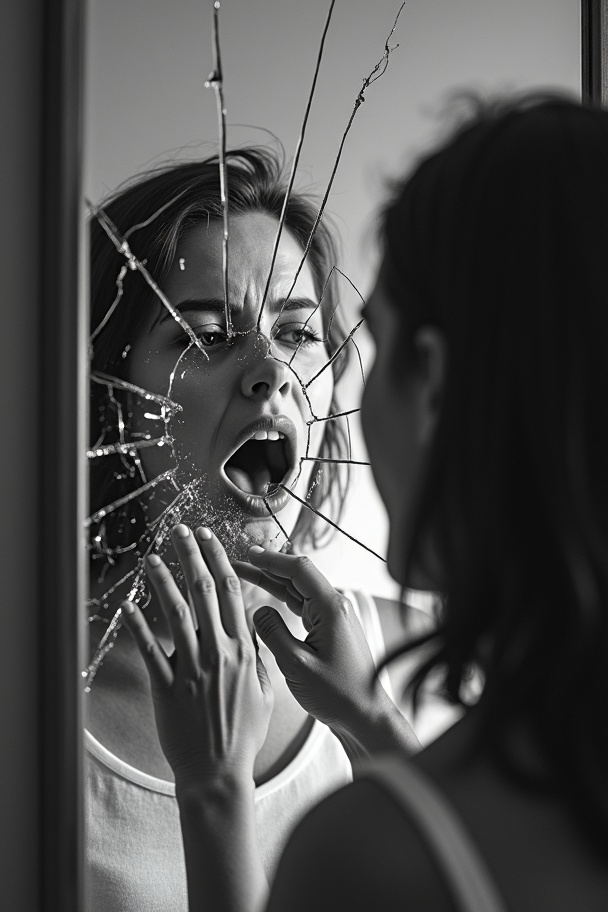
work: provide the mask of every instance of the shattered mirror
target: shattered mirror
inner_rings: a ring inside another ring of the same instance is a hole
[[[170,771],[158,747],[144,670],[121,627],[119,603],[129,597],[145,608],[161,639],[166,634],[147,586],[144,558],[154,550],[179,574],[169,537],[176,522],[212,527],[232,558],[243,559],[251,543],[310,554],[333,584],[353,596],[379,655],[390,638],[384,619],[400,594],[385,570],[386,518],[373,484],[358,422],[359,402],[372,349],[360,314],[377,263],[375,216],[389,185],[441,132],[437,113],[454,87],[489,93],[538,85],[580,92],[579,7],[568,0],[503,5],[494,0],[443,0],[435,4],[321,0],[298,5],[268,0],[234,3],[89,0],[85,175],[91,254],[90,404],[88,553],[90,586],[86,612],[89,652],[83,679],[86,718],[89,908],[186,908],[181,841]],[[277,718],[259,764],[259,809],[267,868],[271,873],[286,833],[306,807],[348,775],[342,760],[281,690],[277,678]],[[266,603],[266,594],[247,590],[247,609]]]

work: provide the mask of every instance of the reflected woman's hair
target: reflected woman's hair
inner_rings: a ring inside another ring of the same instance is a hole
[[[161,287],[174,260],[178,241],[193,226],[222,218],[218,157],[213,156],[204,160],[163,166],[129,181],[101,205],[122,236],[128,235],[129,247]],[[250,147],[227,152],[228,214],[265,213],[279,221],[288,184],[279,158],[267,149]],[[150,307],[157,301],[154,294],[139,272],[128,270],[123,281],[123,297],[94,342],[91,369],[124,379],[125,354],[141,332]],[[321,304],[328,357],[340,346],[347,334],[333,282],[327,280],[338,259],[337,243],[326,220],[318,225],[307,257]],[[117,294],[117,279],[125,262],[95,218],[91,219],[91,329],[98,327],[112,306]],[[125,471],[119,454],[90,463],[90,513],[136,490],[142,480]],[[313,469],[308,502],[314,510],[320,510],[339,523],[348,481],[348,465],[316,462]],[[106,516],[105,534],[113,549],[127,548],[145,532],[145,521],[134,500],[131,509]],[[314,198],[302,192],[291,192],[286,209],[285,228],[305,247],[315,223],[318,209]],[[318,546],[332,530],[310,510],[303,507],[291,538],[292,544]],[[340,421],[326,421],[320,459],[347,459],[348,437]],[[105,386],[91,383],[91,446],[98,439]],[[331,364],[335,382],[343,375],[350,357],[350,346],[345,346]],[[335,387],[329,414],[339,412]]]
[[[511,756],[504,734],[511,722],[527,720],[535,733],[544,785],[559,784],[587,834],[605,840],[608,812],[605,772],[608,764],[608,735],[603,711],[608,701],[608,484],[608,309],[605,302],[608,285],[608,112],[554,96],[526,96],[513,102],[482,104],[442,149],[428,157],[397,191],[385,214],[383,287],[400,320],[400,343],[395,377],[415,364],[414,333],[425,324],[437,327],[444,333],[449,357],[439,418],[405,562],[422,569],[447,597],[438,630],[427,638],[429,653],[413,681],[414,692],[433,671],[454,701],[462,701],[471,667],[479,667],[486,681],[480,703],[485,735],[496,741],[498,757],[527,779],[529,771]]]

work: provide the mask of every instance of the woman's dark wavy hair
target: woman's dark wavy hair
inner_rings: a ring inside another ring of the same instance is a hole
[[[163,166],[134,179],[111,196],[102,207],[132,249],[161,287],[173,262],[179,240],[186,231],[199,223],[222,219],[218,159],[214,155],[204,160]],[[250,147],[227,152],[229,212],[232,216],[253,212],[266,213],[279,220],[287,187],[282,164],[277,155],[266,149]],[[125,367],[123,351],[136,340],[155,296],[139,272],[128,271],[124,279],[124,297],[94,342],[91,369],[123,378]],[[332,267],[337,263],[337,245],[326,220],[318,225],[308,257],[318,295],[323,294],[322,309],[329,353],[336,350],[347,334],[339,307],[333,281],[325,285]],[[124,261],[95,217],[90,222],[91,242],[91,331],[100,325],[117,295],[116,280]],[[126,477],[118,456],[92,461],[90,475],[91,514],[141,485],[141,479]],[[338,523],[349,478],[344,465],[314,463],[311,479],[313,490],[308,502],[315,510],[323,509]],[[286,211],[285,226],[304,248],[319,210],[314,198],[302,192],[291,192]],[[331,530],[319,521],[309,509],[302,508],[291,540],[317,546]],[[126,546],[144,532],[143,517],[136,513],[134,525],[110,514],[106,519],[108,539],[116,546]],[[346,459],[347,439],[339,421],[326,421],[320,457]],[[100,434],[100,412],[106,392],[105,386],[92,382],[90,439],[93,446]],[[349,346],[345,347],[331,365],[335,383],[342,376],[349,360]],[[329,414],[340,411],[334,390]]]
[[[425,159],[399,189],[383,216],[385,289],[399,317],[406,363],[415,364],[413,333],[424,324],[439,327],[447,340],[447,371],[436,435],[418,504],[406,566],[424,565],[424,554],[434,553],[441,574],[436,587],[445,595],[437,632],[426,638],[426,657],[410,685],[415,697],[430,672],[435,672],[453,701],[464,702],[471,667],[478,666],[485,682],[479,706],[483,732],[511,773],[532,781],[508,751],[504,734],[513,720],[529,725],[549,773],[543,782],[564,794],[584,831],[607,854],[608,830],[608,112],[557,96],[525,95],[511,100],[476,104],[476,111],[446,144]],[[395,379],[402,378],[404,367],[394,364]]]

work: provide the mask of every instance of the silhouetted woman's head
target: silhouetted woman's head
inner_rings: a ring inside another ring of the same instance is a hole
[[[364,397],[363,419],[374,470],[392,520],[388,567],[400,582],[441,590],[447,598],[432,657],[421,671],[419,682],[431,668],[442,669],[447,690],[457,701],[473,663],[483,671],[486,732],[495,732],[512,718],[532,719],[550,774],[568,786],[574,805],[605,836],[608,814],[605,772],[608,765],[608,481],[608,113],[557,97],[528,96],[503,103],[480,105],[444,146],[424,159],[398,190],[384,215],[384,260],[368,311],[379,354]],[[391,412],[382,411],[381,402],[391,401]]]

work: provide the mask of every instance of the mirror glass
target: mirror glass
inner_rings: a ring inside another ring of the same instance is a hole
[[[219,64],[214,53],[214,4],[197,0],[88,1],[87,33],[85,188],[93,235],[92,298],[90,596],[86,618],[90,647],[86,692],[90,910],[186,908],[179,827],[168,767],[159,751],[143,671],[116,625],[118,602],[130,592],[144,603],[148,596],[138,560],[148,547],[162,548],[168,530],[177,520],[213,525],[235,557],[259,534],[304,549],[300,513],[310,515],[310,505],[340,527],[329,541],[318,540],[313,559],[336,587],[390,600],[400,595],[382,560],[387,538],[386,513],[374,488],[356,413],[372,347],[358,313],[371,288],[377,259],[375,219],[391,178],[401,173],[441,135],[449,92],[456,88],[486,94],[535,87],[580,92],[580,8],[573,0],[439,0],[432,4],[361,0],[335,3],[328,26],[329,0],[223,2],[218,16],[227,149],[264,146],[290,166],[301,134],[325,27],[326,34],[294,184],[296,192],[319,203],[331,182],[324,221],[341,252],[302,270],[292,293],[302,310],[280,309],[260,334],[246,324],[247,295],[234,313],[235,336],[224,349],[225,332],[221,189],[215,192],[216,210],[193,205],[178,226],[179,196],[190,192],[187,171],[165,191],[158,175],[218,154],[218,87],[204,85]],[[295,706],[279,699],[281,710],[259,770],[261,825],[269,834],[262,851],[269,871],[296,816],[337,781],[301,767],[317,736]],[[229,221],[229,276],[242,291],[249,281],[263,289],[278,218],[251,210]],[[235,397],[258,405],[273,382],[293,387],[285,425],[252,429],[266,405],[237,421]],[[303,246],[288,218],[273,276],[267,302],[292,298],[289,281],[299,264]],[[156,206],[136,193],[108,202],[124,182],[157,170]],[[350,481],[340,518],[325,495],[331,481],[335,492],[348,462]],[[307,503],[303,506],[284,490],[264,502],[265,484],[278,484],[292,472],[287,486]],[[271,799],[288,781],[299,795],[297,809]],[[237,458],[243,430],[258,438]],[[341,350],[350,360],[334,391]],[[371,629],[384,608],[368,604]],[[259,491],[257,514],[245,502]],[[333,527],[317,518],[317,536]],[[172,304],[196,303],[176,315]],[[306,318],[320,339],[307,337]],[[330,446],[327,427],[338,428]]]

